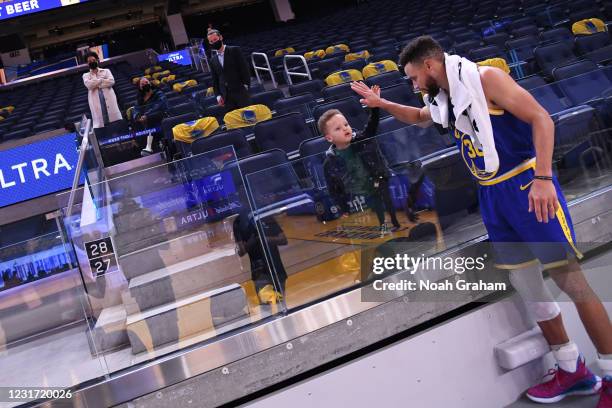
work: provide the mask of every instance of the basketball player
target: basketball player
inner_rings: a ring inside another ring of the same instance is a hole
[[[495,245],[497,266],[509,270],[511,281],[540,327],[558,363],[558,369],[549,371],[552,378],[529,389],[526,395],[535,402],[553,403],[573,394],[584,395],[593,394],[602,388],[598,408],[612,408],[612,327],[606,310],[587,282],[576,259],[582,255],[575,249],[573,228],[560,186],[552,171],[552,156],[554,144],[554,125],[547,111],[526,91],[501,69],[490,67],[478,67],[470,61],[446,55],[440,45],[429,36],[416,38],[406,46],[399,58],[406,74],[424,95],[426,106],[421,108],[399,105],[386,100],[362,83],[353,83],[352,88],[363,98],[361,102],[371,108],[378,107],[386,110],[399,120],[411,124],[435,121],[450,128],[468,168],[480,185],[479,194],[482,217],[490,238]],[[599,354],[598,363],[604,374],[603,382],[589,370],[575,343],[568,338],[558,306],[545,286],[540,269],[541,263],[556,283],[573,301],[584,325]],[[526,251],[509,250],[499,243],[524,243]],[[488,153],[483,130],[490,124],[494,146],[490,142]],[[467,108],[461,112],[454,112],[453,102]],[[461,120],[463,131],[456,129]],[[466,97],[472,102],[469,106],[465,103]]]

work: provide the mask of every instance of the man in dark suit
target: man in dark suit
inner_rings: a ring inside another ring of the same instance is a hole
[[[209,29],[207,33],[207,38],[213,53],[210,64],[213,82],[213,88],[219,104],[225,107],[229,111],[251,105],[251,102],[248,90],[250,85],[250,74],[248,66],[239,47],[235,46],[226,46],[223,42],[223,38],[220,32],[214,29]]]

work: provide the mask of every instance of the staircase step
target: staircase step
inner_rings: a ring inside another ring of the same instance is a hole
[[[237,284],[232,284],[227,286],[205,292],[139,313],[129,315],[126,322],[128,335],[133,355],[146,351],[151,352],[160,346],[179,342],[196,334],[216,329],[249,315],[246,295],[243,288]]]
[[[118,305],[103,309],[97,320],[92,332],[93,342],[95,348],[98,353],[110,351],[121,347],[127,345],[129,341],[126,330],[126,311],[123,305]]]
[[[123,302],[128,315],[137,313],[193,295],[204,291],[234,283],[240,283],[250,279],[249,271],[242,271],[240,259],[235,253],[235,248],[233,244],[228,244],[216,248],[208,253],[138,276],[130,280],[127,291],[122,294]]]

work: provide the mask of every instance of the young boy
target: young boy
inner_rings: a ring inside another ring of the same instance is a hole
[[[335,109],[327,110],[318,120],[318,129],[332,145],[326,153],[324,164],[324,172],[329,192],[344,214],[349,213],[350,207],[360,208],[364,203],[375,211],[380,225],[384,229],[385,217],[385,209],[390,213],[394,231],[398,230],[400,226],[389,192],[389,182],[390,174],[376,141],[373,137],[376,133],[379,119],[379,108],[370,109],[370,118],[364,130],[355,134],[342,113]]]

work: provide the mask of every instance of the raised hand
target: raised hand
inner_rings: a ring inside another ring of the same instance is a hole
[[[380,87],[375,85],[373,88],[369,88],[367,85],[362,82],[351,82],[351,89],[362,97],[362,99],[360,99],[360,103],[370,108],[381,107],[382,103],[382,100],[380,96]]]

